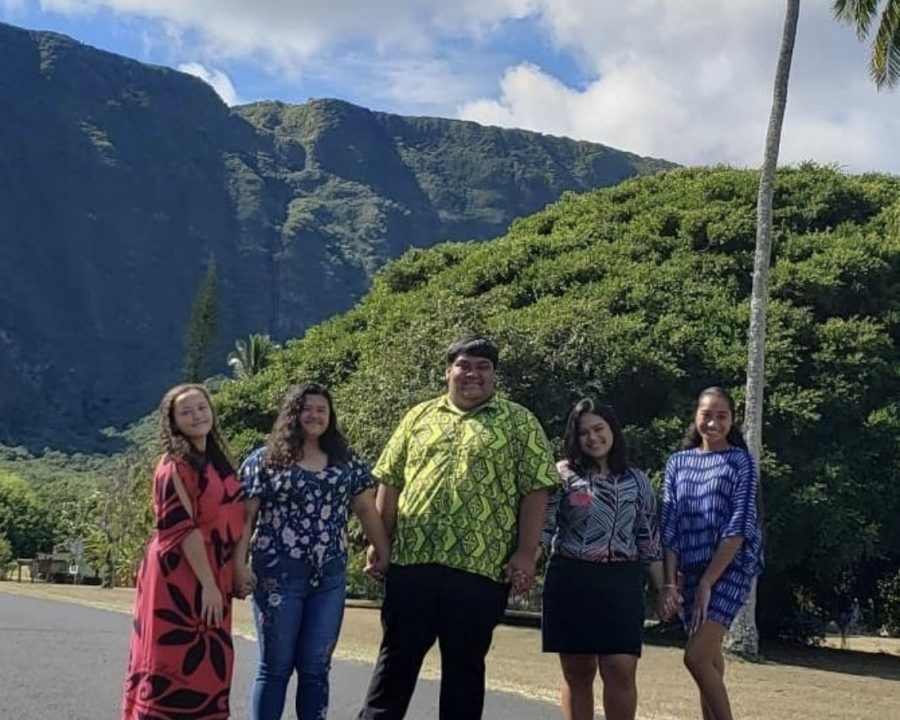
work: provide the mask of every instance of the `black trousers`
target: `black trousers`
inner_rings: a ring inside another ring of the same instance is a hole
[[[441,655],[440,720],[480,720],[484,706],[485,657],[490,647],[494,628],[502,616],[507,604],[508,586],[482,576],[440,565],[390,566],[386,579],[385,597],[381,613],[384,634],[376,667],[359,720],[402,720],[407,710],[424,657],[437,639]]]

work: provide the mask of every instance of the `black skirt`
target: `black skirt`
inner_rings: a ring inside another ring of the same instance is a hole
[[[605,655],[616,654],[641,655],[644,615],[644,590],[646,578],[646,565],[638,562],[590,562],[555,556],[549,561],[543,592],[542,643],[544,652]]]

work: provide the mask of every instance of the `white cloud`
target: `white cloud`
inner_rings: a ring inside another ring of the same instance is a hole
[[[775,62],[780,42],[784,3],[771,0],[682,0],[663,3],[652,0],[636,0],[626,3],[579,0],[543,0],[540,20],[557,47],[573,52],[593,79],[582,89],[567,87],[534,65],[522,64],[508,69],[500,79],[498,95],[460,104],[459,116],[485,123],[527,128],[601,142],[632,151],[692,164],[730,163],[756,167],[760,162],[770,107]],[[817,0],[803,5],[790,86],[781,157],[783,163],[807,160],[840,164],[854,170],[879,169],[900,172],[900,94],[877,94],[866,75],[866,47],[857,42],[854,32],[832,20],[829,0]]]
[[[192,75],[199,78],[211,86],[225,103],[230,106],[240,104],[241,102],[231,80],[225,72],[214,68],[208,68],[197,62],[183,63],[178,66],[179,71]]]
[[[505,20],[525,17],[537,7],[539,0],[407,0],[333,0],[316,2],[307,0],[121,0],[40,0],[42,9],[67,14],[79,14],[102,10],[163,21],[176,31],[197,33],[212,57],[257,56],[286,69],[295,69],[314,56],[353,43],[366,43],[378,54],[414,50],[426,53],[436,36],[480,37]]]

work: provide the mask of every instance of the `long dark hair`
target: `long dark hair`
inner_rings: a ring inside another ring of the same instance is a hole
[[[582,416],[588,413],[601,417],[610,428],[613,440],[607,459],[610,470],[614,475],[619,475],[627,471],[629,467],[627,445],[621,426],[612,407],[592,398],[584,398],[575,405],[568,415],[563,438],[565,456],[572,470],[580,474],[596,466],[596,461],[582,451],[579,440],[579,423]]]
[[[187,383],[174,386],[165,393],[160,403],[158,417],[160,442],[165,453],[174,459],[186,462],[201,474],[204,470],[206,462],[211,462],[221,476],[235,473],[235,464],[227,444],[220,430],[217,416],[208,391],[203,385]],[[204,397],[210,408],[213,420],[212,427],[207,437],[205,453],[200,453],[175,425],[174,408],[176,400],[186,393],[192,391],[200,392]]]
[[[300,416],[305,406],[306,398],[312,395],[324,397],[328,403],[329,411],[328,423],[325,431],[319,439],[319,446],[327,455],[330,464],[341,464],[349,459],[349,449],[346,441],[338,428],[336,415],[332,398],[327,388],[316,383],[304,383],[289,388],[282,401],[281,406],[266,445],[265,462],[267,466],[277,468],[286,468],[302,457],[302,451],[305,435],[300,422]]]
[[[728,405],[732,418],[732,425],[726,437],[727,442],[732,446],[747,450],[747,445],[737,420],[735,403],[729,392],[720,386],[711,386],[702,391],[698,397],[697,402],[698,407],[704,397],[712,395],[717,396],[725,400]],[[702,438],[696,426],[696,422],[692,420],[683,442],[683,448],[688,449],[702,446]],[[696,417],[696,406],[694,414]]]

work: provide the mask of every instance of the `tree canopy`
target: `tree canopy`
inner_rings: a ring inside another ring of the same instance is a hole
[[[373,462],[400,416],[414,403],[441,391],[443,348],[463,330],[483,331],[500,341],[502,391],[535,411],[552,438],[559,438],[568,407],[583,394],[599,394],[615,406],[626,427],[634,462],[658,478],[667,455],[678,447],[699,391],[714,383],[731,388],[742,401],[755,225],[757,173],[726,168],[674,170],[583,195],[568,194],[541,212],[515,222],[506,236],[486,244],[451,243],[409,252],[380,271],[369,294],[352,310],[313,328],[275,354],[271,365],[253,378],[225,384],[216,401],[238,452],[247,452],[269,430],[280,395],[293,381],[316,380],[332,387],[341,423],[357,451]],[[775,244],[768,326],[763,462],[768,565],[761,589],[762,631],[781,632],[781,618],[806,607],[827,608],[840,591],[870,597],[884,567],[895,566],[900,553],[898,469],[900,465],[900,178],[878,175],[849,176],[831,168],[807,166],[778,172],[775,195]]]

